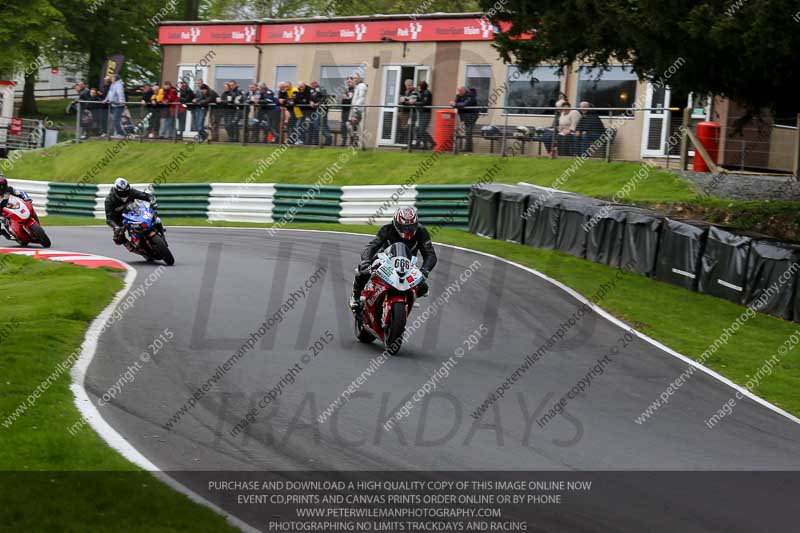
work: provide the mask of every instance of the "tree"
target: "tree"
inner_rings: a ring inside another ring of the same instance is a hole
[[[123,79],[141,81],[152,79],[160,69],[160,55],[156,43],[158,31],[158,26],[151,23],[151,18],[168,4],[158,0],[140,0],[134,3],[96,0],[81,0],[81,5],[76,7],[75,0],[50,0],[64,12],[64,23],[66,30],[75,37],[64,44],[65,51],[82,56],[87,84],[94,86],[98,82],[103,63],[108,56],[119,53],[125,56],[122,72]]]
[[[656,79],[670,72],[668,83],[673,89],[725,96],[741,104],[750,116],[757,115],[764,109],[797,109],[796,95],[800,76],[800,24],[792,18],[798,8],[796,0],[715,0],[698,2],[691,0],[508,0],[501,11],[490,15],[494,22],[511,24],[507,31],[497,35],[495,45],[504,59],[527,69],[544,62],[555,62],[562,66],[578,61],[596,66],[607,66],[611,57],[630,65],[643,78]],[[482,7],[489,12],[495,4],[495,0],[481,0]],[[522,33],[535,32],[534,39],[517,39]]]
[[[39,69],[47,58],[52,58],[55,54],[55,43],[65,35],[61,26],[62,14],[47,0],[4,0],[0,7],[0,71],[4,76],[11,77],[20,72],[24,74],[24,86],[21,113],[25,115],[34,115],[38,113],[34,96],[34,89]]]

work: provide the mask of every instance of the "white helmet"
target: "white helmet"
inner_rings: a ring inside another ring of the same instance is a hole
[[[131,187],[128,181],[124,178],[118,177],[115,181],[112,189],[116,195],[118,197],[123,200],[126,200],[130,194]]]

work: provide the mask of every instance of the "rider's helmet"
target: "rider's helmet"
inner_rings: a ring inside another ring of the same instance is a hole
[[[7,192],[8,188],[9,185],[7,180],[4,175],[0,171],[0,197],[2,197]]]
[[[403,239],[408,240],[414,237],[418,228],[418,217],[416,208],[409,206],[405,206],[398,208],[393,217],[393,224],[395,229]]]
[[[118,177],[115,181],[112,189],[115,195],[121,200],[126,201],[130,193],[131,188],[128,181],[122,177]]]

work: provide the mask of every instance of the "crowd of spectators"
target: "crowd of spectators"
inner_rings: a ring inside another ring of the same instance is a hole
[[[273,90],[265,83],[251,83],[245,90],[234,79],[224,82],[221,94],[199,79],[192,88],[185,79],[175,87],[169,80],[160,85],[144,83],[138,93],[142,95],[139,102],[128,102],[124,85],[119,76],[106,78],[101,89],[89,88],[81,81],[75,87],[81,106],[82,137],[93,135],[110,135],[113,139],[136,133],[148,138],[170,139],[181,138],[186,131],[195,132],[201,140],[240,142],[244,140],[250,143],[333,145],[337,137],[339,146],[358,145],[366,109],[368,87],[358,72],[346,77],[343,86],[330,93],[316,81],[293,83],[284,80]],[[603,133],[605,126],[589,102],[582,102],[577,110],[566,99],[557,101],[553,127],[540,136],[548,155],[572,155],[587,150]],[[398,99],[396,142],[414,149],[428,150],[436,146],[431,131],[433,95],[427,82],[407,79]],[[448,103],[459,115],[461,151],[473,152],[475,124],[486,108],[481,108],[476,90],[458,85],[455,97]],[[335,109],[339,118],[338,124],[330,120],[329,112]],[[138,108],[138,120],[135,125],[131,111]]]

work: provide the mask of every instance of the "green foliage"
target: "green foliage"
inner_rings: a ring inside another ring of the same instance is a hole
[[[509,31],[498,36],[496,46],[504,58],[528,68],[543,62],[557,62],[562,65],[576,61],[604,65],[612,57],[631,65],[639,75],[649,78],[666,77],[673,89],[722,95],[741,103],[754,115],[764,108],[797,110],[796,93],[800,75],[797,52],[800,48],[800,24],[793,17],[799,8],[795,0],[586,0],[510,0],[492,19],[512,24]],[[514,36],[536,30],[535,39],[518,41]],[[495,0],[481,0],[482,7],[488,11],[495,4]],[[663,74],[681,63],[671,77]]]

